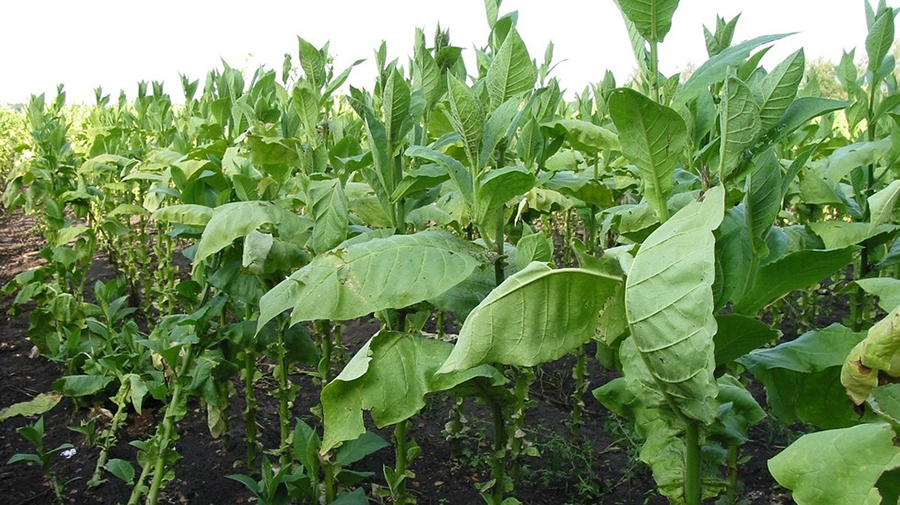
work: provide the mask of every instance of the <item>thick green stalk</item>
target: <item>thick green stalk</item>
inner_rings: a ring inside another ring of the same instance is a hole
[[[246,428],[245,439],[246,437],[247,451],[246,459],[247,463],[247,471],[251,473],[255,473],[258,446],[257,437],[257,403],[253,383],[256,370],[256,355],[249,347],[244,350],[245,355],[244,364],[244,390],[245,402],[244,417]]]
[[[323,494],[324,492],[325,503],[330,504],[336,499],[337,493],[335,474],[335,464],[329,460],[320,457],[320,463],[324,473]]]
[[[701,448],[699,440],[699,425],[698,421],[688,418],[685,443],[685,458],[684,491],[685,500],[688,505],[699,505],[701,497]]]
[[[114,445],[116,438],[116,434],[121,424],[127,416],[127,397],[130,387],[128,381],[123,381],[115,398],[117,408],[109,427],[106,431],[100,454],[98,458],[92,478],[86,483],[90,487],[95,487],[100,485],[102,481],[103,470],[108,459],[109,449]]]
[[[279,460],[282,466],[286,465],[290,463],[290,457],[289,452],[291,440],[289,400],[290,391],[289,387],[285,339],[284,335],[287,329],[287,322],[284,322],[278,333],[277,342],[277,356],[279,411],[280,433]]]
[[[153,473],[153,477],[147,498],[147,505],[157,505],[159,493],[165,472],[165,466],[166,454],[175,429],[175,420],[181,407],[184,377],[191,365],[193,358],[193,346],[187,345],[184,349],[181,366],[174,378],[175,382],[171,399],[166,411],[163,423],[163,430],[157,445],[157,457]]]
[[[492,490],[492,502],[496,505],[501,504],[503,500],[505,484],[507,478],[505,468],[505,457],[507,441],[507,434],[502,406],[495,402],[492,406],[494,434],[493,449],[493,453],[491,463],[494,486]]]
[[[535,378],[534,372],[529,368],[523,367],[521,368],[511,368],[515,378],[515,387],[514,394],[516,401],[516,410],[512,418],[512,426],[507,435],[512,437],[509,443],[510,449],[510,475],[514,483],[518,481],[520,474],[522,456],[524,455],[525,442],[524,433],[526,413],[529,405],[529,389]]]
[[[737,464],[738,458],[738,445],[735,443],[731,443],[728,448],[727,459],[728,468],[727,499],[727,503],[733,505],[737,503],[737,496],[738,474]]]
[[[395,476],[398,480],[393,491],[394,504],[405,505],[408,501],[408,496],[406,490],[406,482],[405,477],[408,467],[408,462],[407,458],[408,450],[407,432],[409,420],[403,420],[395,425],[394,437],[395,447]]]
[[[503,257],[504,253],[505,214],[505,210],[504,207],[500,207],[497,211],[496,231],[497,249],[498,257],[494,264],[495,270],[495,281],[496,285],[500,284],[504,281],[505,277],[504,269],[505,261]]]
[[[318,368],[318,370],[323,386],[331,381],[331,364],[333,343],[332,340],[332,326],[330,321],[325,320],[317,321],[318,331],[320,336],[321,358]]]

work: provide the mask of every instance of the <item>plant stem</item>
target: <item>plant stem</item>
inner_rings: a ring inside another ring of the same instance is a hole
[[[573,400],[571,418],[571,429],[573,441],[578,442],[580,439],[580,428],[583,423],[582,416],[584,404],[583,398],[587,385],[585,378],[587,362],[585,348],[582,344],[575,352],[577,360],[573,372],[573,378],[575,382],[575,386],[573,394]]]
[[[688,505],[699,505],[701,497],[701,463],[700,461],[701,449],[699,441],[699,426],[698,421],[691,419],[687,419],[687,426],[685,444],[685,463],[684,490],[685,500]]]
[[[492,499],[494,504],[498,505],[502,503],[506,483],[505,460],[505,456],[507,441],[507,435],[504,416],[502,406],[497,402],[493,402],[492,407],[494,432],[493,455],[491,463],[492,471],[492,477],[494,484],[492,491]]]
[[[280,330],[277,337],[277,357],[279,408],[280,434],[279,459],[281,465],[284,466],[290,463],[289,450],[291,440],[289,402],[289,391],[285,336],[287,329],[287,322],[285,321],[281,326]]]
[[[244,390],[245,402],[244,417],[246,428],[245,436],[247,447],[247,453],[246,457],[248,474],[255,474],[258,445],[257,440],[257,405],[253,383],[256,370],[256,355],[249,347],[244,350],[245,355],[244,364]]]
[[[103,470],[108,459],[109,450],[115,442],[117,431],[127,415],[127,411],[125,407],[127,403],[126,399],[130,388],[129,382],[123,381],[115,398],[117,408],[105,436],[92,478],[86,483],[90,487],[95,487],[100,485],[102,481]]]
[[[394,437],[395,447],[395,476],[398,480],[395,484],[393,491],[393,495],[394,503],[402,505],[407,503],[408,497],[406,491],[406,481],[405,481],[408,464],[407,457],[408,452],[407,439],[408,420],[403,420],[395,425]]]
[[[324,473],[324,481],[323,485],[325,498],[325,503],[331,504],[336,499],[337,491],[336,493],[335,471],[334,464],[329,461],[322,461],[321,465]]]
[[[650,43],[651,76],[650,85],[651,96],[652,100],[658,102],[659,98],[658,71],[658,43],[656,35],[656,24],[654,20],[652,24],[652,32]]]
[[[496,234],[496,241],[498,256],[494,264],[495,270],[495,281],[496,285],[500,284],[504,281],[505,277],[504,269],[505,261],[503,257],[504,253],[505,211],[504,207],[500,207],[497,211]]]
[[[727,499],[727,503],[732,505],[736,504],[737,500],[738,470],[737,471],[738,449],[738,445],[734,443],[730,443],[728,448],[727,459],[728,468]]]
[[[193,349],[192,345],[186,345],[181,365],[174,378],[175,382],[171,400],[167,407],[163,423],[163,430],[157,446],[157,457],[153,477],[147,498],[147,505],[157,505],[158,497],[165,472],[166,455],[175,427],[175,417],[180,416],[178,412],[181,408],[182,401],[183,379],[191,365],[193,358]]]
[[[461,440],[464,427],[464,417],[462,412],[464,405],[465,397],[458,397],[455,401],[450,413],[450,420],[447,425],[448,433],[448,437],[450,445],[451,459],[459,459],[461,452]]]

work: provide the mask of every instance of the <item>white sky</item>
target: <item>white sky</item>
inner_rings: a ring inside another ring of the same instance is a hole
[[[162,80],[176,101],[181,95],[178,72],[201,81],[209,69],[220,65],[220,57],[235,67],[253,70],[261,63],[280,72],[284,52],[291,52],[297,65],[297,34],[319,47],[330,39],[337,72],[358,58],[368,59],[353,71],[349,83],[371,89],[374,72],[373,53],[382,39],[387,41],[390,60],[398,56],[404,68],[411,52],[415,27],[423,27],[430,43],[437,22],[451,31],[451,44],[463,47],[468,63],[474,59],[472,47],[486,45],[488,29],[482,0],[435,1],[431,0],[296,0],[292,2],[268,0],[222,1],[190,0],[152,0],[141,2],[125,0],[3,0],[0,11],[0,103],[26,102],[30,92],[54,94],[56,83],[65,83],[69,102],[93,102],[93,88],[100,84],[115,99],[122,88],[132,97],[138,80]],[[675,14],[672,30],[660,48],[661,71],[670,74],[706,60],[702,24],[713,29],[717,12],[728,19],[742,12],[733,41],[737,42],[771,33],[801,32],[776,43],[763,62],[769,68],[792,51],[805,46],[807,61],[820,57],[838,62],[842,51],[857,47],[857,58],[864,56],[865,26],[863,0],[683,0]],[[564,87],[576,91],[600,79],[608,67],[622,83],[636,66],[621,16],[612,0],[505,0],[500,13],[519,10],[519,30],[533,58],[542,59],[548,40],[555,43],[554,61],[567,60],[553,71]],[[890,0],[888,5],[900,6],[900,0]]]

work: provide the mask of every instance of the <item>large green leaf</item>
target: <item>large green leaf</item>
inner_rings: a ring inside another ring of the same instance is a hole
[[[307,79],[317,88],[321,88],[325,83],[325,59],[321,51],[307,41],[298,36],[299,48],[299,57],[301,66],[303,69]]]
[[[852,102],[848,101],[835,100],[817,97],[803,97],[797,99],[792,102],[779,120],[775,127],[777,133],[768,140],[775,142],[784,138],[788,135],[806,124],[811,120],[824,114],[838,110],[843,109],[852,104]]]
[[[594,336],[601,308],[622,279],[583,269],[553,269],[544,263],[534,262],[499,285],[469,314],[460,331],[457,343],[448,359],[441,368],[440,373],[449,373],[487,363],[496,363],[532,366],[556,359],[570,352]]]
[[[181,204],[162,208],[156,211],[151,215],[151,219],[168,222],[171,222],[201,227],[206,225],[212,217],[214,209],[209,207],[193,204]]]
[[[49,411],[59,403],[63,395],[57,392],[40,393],[31,400],[10,405],[0,410],[0,422],[1,422],[16,416],[23,416],[28,417],[37,415],[41,415]]]
[[[746,194],[744,202],[749,233],[753,243],[754,251],[762,255],[763,247],[766,238],[774,224],[775,219],[781,209],[782,201],[782,168],[772,149],[768,149],[755,158],[753,166],[747,175],[746,186]]]
[[[375,335],[359,350],[335,379],[323,388],[321,396],[325,431],[321,451],[326,452],[343,442],[356,439],[365,432],[363,410],[369,410],[373,421],[379,428],[408,419],[425,406],[425,396],[431,392],[448,390],[472,379],[485,378],[490,384],[499,385],[505,382],[504,376],[488,365],[446,376],[435,377],[435,373],[451,351],[452,345],[442,341],[402,333],[382,331]]]
[[[867,293],[879,298],[878,303],[882,310],[889,312],[900,306],[900,280],[886,277],[879,277],[877,278],[859,279],[854,282]]]
[[[779,332],[757,319],[738,314],[728,314],[724,315],[716,315],[717,331],[714,337],[714,353],[717,366],[724,365],[739,358],[778,338]]]
[[[666,197],[674,186],[673,176],[677,162],[687,141],[687,129],[681,116],[674,110],[659,104],[632,89],[620,88],[613,91],[609,99],[610,114],[617,129],[623,154],[637,166],[641,177],[644,195],[659,216],[667,215],[666,204]]]
[[[458,160],[439,151],[423,146],[410,146],[405,152],[406,156],[422,158],[433,162],[444,168],[457,187],[469,207],[473,206],[474,200],[473,179],[471,174]]]
[[[206,226],[201,237],[193,261],[196,266],[206,258],[228,246],[238,238],[246,236],[264,224],[273,224],[283,228],[301,229],[302,225],[300,217],[293,213],[275,205],[270,202],[258,201],[228,203],[213,209],[213,214]]]
[[[574,148],[584,152],[594,154],[608,150],[620,150],[618,136],[607,129],[589,122],[575,119],[558,119],[548,123],[541,124],[541,128],[545,134],[563,135]]]
[[[635,26],[640,35],[648,41],[662,42],[671,28],[672,18],[680,0],[618,0],[619,6],[623,13]]]
[[[718,186],[706,193],[702,202],[693,202],[684,207],[646,239],[637,253],[627,278],[625,292],[626,314],[637,349],[661,391],[683,415],[710,424],[715,416],[716,410],[714,403],[717,391],[713,373],[715,364],[712,344],[716,326],[713,310],[714,251],[715,243],[713,232],[723,220],[725,190]]]
[[[836,249],[855,245],[882,234],[890,233],[898,229],[898,225],[890,224],[884,224],[873,228],[872,223],[860,222],[850,222],[835,220],[810,222],[808,226],[814,233],[820,237],[827,248]]]
[[[729,76],[725,81],[723,91],[722,105],[720,111],[720,163],[719,176],[724,180],[743,160],[745,150],[754,144],[760,129],[760,109],[749,87],[742,81],[734,76]]]
[[[485,122],[485,114],[479,100],[469,87],[452,73],[448,73],[448,85],[452,123],[454,128],[462,139],[470,165],[474,169],[479,167],[479,157]]]
[[[695,98],[708,87],[724,79],[727,69],[731,67],[738,67],[750,54],[752,50],[762,45],[781,39],[790,34],[779,34],[758,37],[727,48],[708,60],[693,72],[691,76],[677,92],[672,103],[673,108],[678,109]]]
[[[770,73],[765,76],[762,82],[762,100],[760,110],[760,132],[765,133],[775,125],[795,98],[805,69],[805,63],[804,50],[801,48],[776,66]]]
[[[791,253],[760,267],[750,289],[732,306],[735,312],[751,315],[755,315],[762,308],[794,290],[802,289],[838,271],[851,262],[858,247],[852,246],[840,249],[812,250],[803,250]]]
[[[410,109],[410,88],[400,72],[395,69],[389,76],[384,88],[382,104],[384,116],[384,122],[389,145],[392,149],[397,146],[404,131],[404,123],[408,123],[408,117]]]
[[[515,165],[491,170],[482,178],[480,187],[477,189],[479,205],[476,209],[476,222],[483,223],[497,209],[513,198],[528,192],[535,184],[535,179],[533,174],[520,165]]]
[[[524,43],[516,30],[512,27],[494,57],[488,70],[485,83],[487,88],[491,110],[495,109],[512,97],[531,91],[536,81],[537,73]]]
[[[389,308],[402,308],[437,296],[468,277],[479,263],[477,256],[484,253],[482,249],[445,232],[427,231],[420,233],[379,238],[338,248],[319,256],[264,295],[260,302],[261,313],[259,328],[278,314],[287,306],[293,307],[292,321],[335,320],[349,320]],[[290,295],[290,303],[283,298]]]
[[[797,418],[824,428],[844,427],[857,423],[859,415],[852,410],[840,383],[840,368],[850,351],[865,336],[838,324],[834,324],[826,328],[806,333],[796,339],[779,345],[773,348],[756,350],[736,360],[751,372],[766,387],[767,401],[775,416],[785,423],[791,423]]]
[[[870,28],[866,38],[865,45],[868,58],[868,70],[872,72],[877,72],[881,66],[883,60],[888,53],[894,42],[894,23],[895,13],[893,8],[879,10]]]
[[[870,229],[873,231],[881,225],[889,223],[893,220],[893,215],[897,202],[900,197],[900,180],[894,180],[885,188],[870,196],[867,200],[870,213]]]
[[[819,432],[805,435],[769,461],[768,468],[780,485],[792,490],[792,498],[800,505],[879,504],[881,500],[875,485],[883,473],[900,465],[900,447],[894,446],[895,431],[886,422],[860,425],[843,429]]]
[[[312,233],[312,248],[317,254],[329,250],[347,238],[349,218],[348,201],[339,179],[326,179],[324,180],[310,180],[307,189],[309,200],[308,208],[315,222]]]

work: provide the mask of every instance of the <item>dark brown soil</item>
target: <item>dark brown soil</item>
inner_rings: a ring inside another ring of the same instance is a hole
[[[528,505],[667,503],[657,492],[648,468],[638,460],[635,436],[628,422],[609,413],[589,393],[585,398],[585,413],[581,444],[572,443],[567,423],[570,418],[573,357],[540,368],[533,389],[534,406],[527,411],[527,440],[542,452],[539,457],[527,457],[514,495]],[[420,504],[482,504],[474,484],[488,480],[491,437],[489,410],[471,401],[464,405],[470,428],[462,449],[463,457],[453,460],[442,432],[453,400],[436,396],[413,420],[410,434],[422,448],[421,456],[411,463],[416,476],[408,485]],[[191,403],[187,417],[179,424],[178,452],[183,456],[175,468],[176,479],[163,490],[161,503],[233,504],[254,502],[251,494],[240,484],[224,477],[229,474],[244,472],[240,465],[245,456],[242,396],[232,397],[228,436],[212,440],[197,401]],[[131,491],[114,477],[98,488],[87,487],[99,451],[86,446],[82,436],[68,429],[90,416],[91,405],[76,406],[67,398],[45,415],[47,448],[69,441],[77,446],[77,454],[70,459],[59,459],[54,468],[61,481],[68,481],[67,488],[70,503],[125,503]],[[42,358],[28,358],[32,347],[25,337],[28,324],[25,316],[12,320],[6,315],[12,298],[0,298],[0,408],[48,391],[60,372],[55,364]],[[745,488],[740,497],[753,504],[784,503],[789,500],[768,474],[765,461],[787,445],[786,429],[772,429],[766,421],[754,428],[753,441],[744,446],[742,455],[750,458],[741,468],[740,478]],[[0,215],[0,284],[38,263],[41,238],[32,233],[33,220],[20,214]],[[0,502],[12,504],[53,503],[52,493],[36,466],[0,466]],[[132,412],[111,457],[135,461],[136,450],[127,442],[146,438],[153,433],[163,405],[149,403],[140,416]],[[277,447],[279,435],[277,399],[268,395],[275,383],[269,379],[258,382],[260,441],[266,448]],[[0,465],[16,453],[32,449],[15,431],[32,420],[16,417],[0,424]],[[302,387],[292,413],[313,425],[317,422],[310,410],[318,401],[317,390],[306,374],[295,373],[292,378]],[[367,489],[386,486],[380,469],[394,464],[393,450],[387,447],[355,465],[354,470],[375,472],[375,476],[362,484]],[[378,329],[374,321],[358,320],[344,325],[344,342],[352,353]],[[97,279],[107,280],[117,275],[114,268],[100,257],[90,271],[89,287]],[[591,389],[615,377],[590,360]],[[385,438],[390,440],[391,429],[377,430]],[[268,374],[271,368],[262,362],[261,371]],[[761,402],[765,395],[755,390]]]

